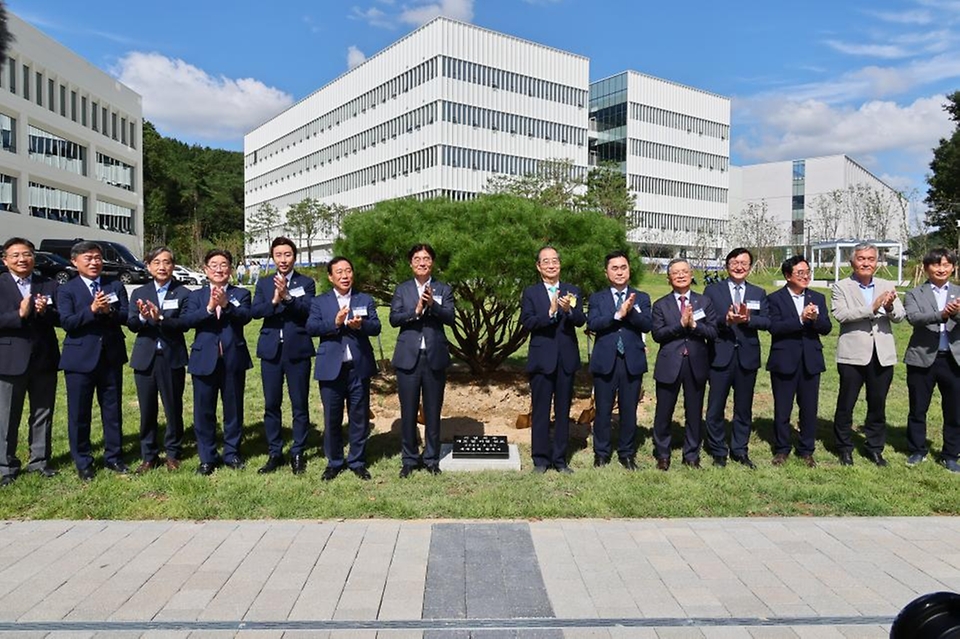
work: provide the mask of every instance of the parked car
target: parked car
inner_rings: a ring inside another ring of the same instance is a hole
[[[94,240],[102,248],[104,261],[103,273],[108,276],[115,277],[125,284],[141,283],[149,281],[151,277],[144,264],[135,257],[128,247],[122,244],[110,241]],[[83,241],[81,237],[73,239],[43,239],[40,244],[40,250],[55,254],[69,261],[72,246],[78,242]]]
[[[34,254],[35,261],[34,272],[49,278],[55,279],[58,283],[63,284],[78,274],[77,270],[71,263],[57,255],[41,251],[35,251]],[[0,264],[0,273],[9,272],[5,264]]]
[[[57,280],[60,284],[64,284],[79,273],[72,263],[55,254],[42,251],[35,251],[35,265],[34,270],[42,275]]]
[[[202,286],[207,282],[207,277],[203,274],[186,268],[186,267],[179,265],[175,265],[173,273],[173,277],[181,283]]]

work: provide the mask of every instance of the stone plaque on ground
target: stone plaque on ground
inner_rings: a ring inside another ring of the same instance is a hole
[[[469,436],[458,436],[454,438],[453,451],[452,455],[456,459],[506,459],[510,457],[507,437],[503,435],[473,435]]]

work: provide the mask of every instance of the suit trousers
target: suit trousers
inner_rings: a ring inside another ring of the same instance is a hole
[[[637,446],[636,440],[637,430],[637,408],[642,380],[642,375],[632,375],[628,372],[624,358],[617,355],[614,364],[614,369],[607,375],[594,374],[594,388],[596,415],[593,430],[594,454],[609,459],[612,454],[612,414],[614,398],[618,397],[619,419],[618,458],[624,459],[636,456]]]
[[[852,439],[853,411],[856,404],[862,387],[866,386],[866,393],[867,412],[863,430],[866,441],[865,448],[867,452],[881,453],[885,445],[886,433],[885,402],[893,378],[894,366],[880,366],[876,351],[867,365],[837,364],[839,376],[839,389],[834,422],[834,429],[837,452],[842,453],[851,452],[854,448]]]
[[[24,374],[16,376],[0,376],[0,476],[14,476],[20,471],[21,463],[17,455],[19,439],[19,430],[25,399],[29,396],[28,432],[30,457],[26,470],[31,471],[46,468],[51,452],[52,418],[56,395],[57,370],[41,370],[31,364]]]
[[[567,467],[566,454],[569,436],[569,415],[572,399],[574,380],[574,373],[566,373],[559,364],[552,374],[534,373],[529,374],[532,400],[531,439],[532,460],[535,466],[562,468]],[[550,435],[550,421],[551,403],[553,407],[555,421],[552,441]]]
[[[343,363],[339,375],[335,380],[323,381],[319,383],[321,397],[324,408],[324,451],[328,466],[332,468],[340,468],[345,464],[352,469],[360,468],[366,466],[365,447],[369,432],[369,378],[362,378],[357,375],[354,366]],[[347,407],[349,452],[345,461],[343,454],[344,445],[343,431],[344,403]]]
[[[68,435],[72,458],[79,471],[92,465],[93,461],[90,442],[93,398],[95,393],[100,407],[103,434],[104,462],[111,464],[122,463],[121,443],[122,439],[122,421],[121,406],[123,369],[121,365],[109,365],[101,357],[93,371],[86,373],[65,371],[68,411]]]
[[[180,459],[182,455],[182,443],[184,431],[183,416],[183,396],[185,388],[185,368],[172,369],[162,350],[157,352],[151,365],[146,371],[134,371],[134,378],[140,410],[140,441],[141,457],[144,462],[155,462],[159,456],[159,448],[157,443],[159,406],[158,395],[163,405],[166,422],[164,437],[164,449],[169,459]]]
[[[417,418],[421,395],[425,420],[425,437],[422,461],[426,466],[435,466],[439,463],[440,451],[440,421],[446,378],[446,369],[432,370],[428,364],[425,352],[421,350],[415,367],[410,370],[396,369],[398,394],[401,408],[402,465],[417,465],[420,460],[418,437]]]
[[[926,420],[935,386],[940,391],[943,421],[943,446],[941,458],[956,460],[960,457],[960,368],[950,353],[940,353],[930,368],[907,366],[907,382],[909,402],[909,413],[907,425],[908,451],[912,454],[916,453],[927,454],[928,450],[926,438]]]
[[[211,375],[192,375],[194,398],[194,427],[198,452],[201,463],[216,464],[222,461],[217,449],[216,435],[217,429],[216,409],[218,397],[222,400],[223,416],[223,460],[230,461],[240,458],[239,451],[242,437],[243,419],[243,397],[246,370],[228,371],[221,357]]]
[[[292,411],[292,443],[290,449],[290,455],[302,454],[306,448],[309,430],[309,412],[308,405],[311,369],[311,359],[283,360],[279,355],[273,359],[261,359],[261,374],[264,399],[264,428],[270,456],[281,456],[283,451],[282,424],[282,414],[281,410],[284,379],[286,379]]]
[[[771,372],[771,388],[774,398],[774,454],[789,454],[791,447],[791,425],[790,421],[794,400],[798,403],[798,424],[799,436],[795,454],[802,456],[814,454],[818,410],[820,373],[808,374],[801,364],[793,373],[785,374]]]
[[[699,453],[702,440],[703,410],[705,384],[698,383],[694,377],[688,358],[683,356],[679,375],[673,383],[656,382],[656,405],[654,421],[654,456],[658,459],[670,459],[672,445],[671,424],[673,415],[681,389],[684,396],[685,429],[682,453],[683,460],[691,462],[699,458]]]
[[[705,424],[706,428],[706,450],[713,456],[725,457],[730,453],[738,457],[748,456],[748,446],[752,423],[752,409],[757,371],[744,369],[736,358],[732,358],[727,367],[720,369],[711,368],[708,376],[709,386]],[[729,450],[726,442],[725,413],[727,401],[731,388],[733,389],[733,413],[731,423],[731,434]]]

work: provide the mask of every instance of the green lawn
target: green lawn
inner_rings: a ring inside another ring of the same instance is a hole
[[[286,470],[270,476],[256,475],[256,468],[266,460],[266,448],[262,433],[262,400],[258,367],[249,372],[243,452],[249,465],[242,473],[221,468],[211,478],[194,475],[197,463],[191,429],[187,430],[184,468],[178,473],[155,471],[147,475],[122,477],[101,470],[93,482],[81,484],[72,468],[67,444],[65,394],[61,378],[54,433],[54,464],[64,472],[52,480],[27,475],[0,492],[0,519],[68,518],[159,519],[361,518],[366,517],[412,518],[677,517],[793,515],[913,515],[956,514],[960,509],[960,479],[930,461],[916,468],[905,467],[907,399],[904,365],[898,365],[888,401],[888,468],[879,470],[857,455],[854,468],[841,468],[832,454],[832,419],[837,389],[834,361],[836,332],[824,339],[828,370],[822,379],[817,451],[820,467],[811,471],[792,458],[782,469],[770,465],[772,401],[767,373],[759,373],[751,454],[760,468],[752,472],[735,465],[692,471],[676,465],[668,474],[656,471],[652,460],[649,403],[641,414],[639,472],[628,473],[615,464],[600,470],[592,469],[592,451],[581,442],[571,442],[573,476],[529,473],[529,450],[522,450],[525,471],[518,473],[445,474],[436,478],[421,472],[404,481],[399,480],[399,440],[390,433],[375,433],[367,450],[374,481],[361,482],[349,473],[328,484],[319,480],[324,466],[318,429],[312,432],[308,473],[295,478]],[[132,375],[127,368],[124,384],[124,448],[131,466],[140,452],[136,434],[139,416]],[[934,457],[940,446],[939,396],[935,396],[928,432]],[[668,291],[664,276],[648,274],[641,286],[654,300]],[[387,309],[381,309],[385,355],[390,358],[397,333],[387,325]],[[317,387],[312,388],[311,415],[314,424],[323,422]],[[896,329],[901,354],[911,331],[905,323]],[[260,324],[254,321],[246,330],[252,351]],[[189,425],[193,398],[188,377],[185,418]],[[589,376],[584,373],[577,386],[581,396],[589,395]],[[753,280],[773,290],[774,273]],[[522,366],[526,351],[511,359],[510,366]],[[643,380],[648,397],[654,393],[650,375]],[[649,362],[654,362],[657,347],[650,339]],[[26,441],[21,442],[20,458],[26,460]],[[862,401],[855,418],[863,419]],[[94,422],[95,448],[100,442]]]

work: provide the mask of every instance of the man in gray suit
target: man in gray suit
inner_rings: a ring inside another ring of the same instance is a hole
[[[957,256],[946,249],[938,248],[931,251],[922,258],[928,281],[906,293],[905,306],[908,321],[914,329],[905,354],[909,403],[907,434],[909,456],[906,464],[913,466],[923,462],[928,451],[926,439],[926,416],[930,405],[934,387],[938,387],[941,395],[943,422],[943,446],[939,462],[953,473],[960,473],[960,345],[960,289],[949,282],[957,262]]]
[[[421,464],[417,439],[417,416],[422,394],[425,426],[425,444],[422,457],[423,465],[430,474],[439,475],[440,420],[446,377],[446,369],[450,363],[449,348],[443,326],[453,324],[455,315],[454,300],[450,286],[432,279],[435,250],[428,244],[416,244],[407,252],[414,278],[401,283],[397,288],[392,299],[389,319],[391,326],[400,328],[392,362],[397,374],[397,384],[401,410],[402,458],[401,479],[410,476]]]
[[[866,386],[867,413],[863,431],[866,440],[864,454],[876,465],[882,467],[888,465],[882,455],[886,437],[885,401],[893,376],[893,367],[897,360],[897,354],[891,324],[901,322],[905,316],[905,310],[897,295],[893,282],[874,277],[878,264],[878,249],[870,243],[861,243],[854,247],[851,262],[853,269],[852,277],[837,281],[832,290],[832,314],[841,327],[836,352],[839,377],[839,390],[834,421],[834,432],[841,465],[853,465],[852,431],[853,413],[861,388]]]

